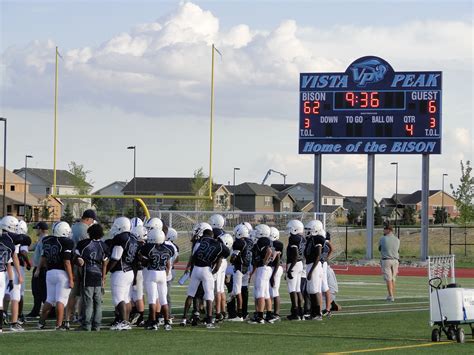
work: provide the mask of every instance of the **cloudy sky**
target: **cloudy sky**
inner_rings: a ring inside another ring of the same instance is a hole
[[[62,55],[59,70],[59,127],[58,168],[67,169],[70,160],[82,164],[88,169],[95,187],[100,188],[115,180],[129,180],[133,174],[133,156],[126,146],[137,145],[137,176],[191,176],[200,166],[208,173],[211,48],[213,42],[224,56],[216,59],[215,74],[214,179],[221,183],[232,182],[233,167],[239,167],[235,182],[260,182],[269,168],[288,174],[287,182],[313,182],[313,156],[298,154],[298,84],[300,72],[344,71],[354,59],[367,55],[375,55],[386,59],[396,71],[443,71],[443,154],[431,156],[430,188],[440,190],[442,173],[449,173],[445,186],[458,182],[460,174],[459,161],[473,159],[473,8],[472,1],[250,1],[86,1],[0,1],[1,24],[0,63],[0,116],[7,117],[9,130],[7,168],[22,168],[25,154],[35,155],[28,165],[35,167],[52,168],[55,45]],[[323,183],[344,195],[365,195],[367,157],[363,155],[324,155],[323,160]],[[376,157],[376,198],[393,195],[395,185],[395,169],[389,162],[399,161],[399,193],[407,193],[421,188],[421,156],[395,155]],[[266,183],[283,183],[280,175],[272,175]]]

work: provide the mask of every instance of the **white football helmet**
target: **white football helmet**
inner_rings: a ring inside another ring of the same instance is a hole
[[[322,235],[323,227],[323,225],[321,221],[317,220],[311,220],[306,224],[304,228],[305,230],[305,235],[308,236]]]
[[[163,231],[158,229],[153,229],[148,232],[147,241],[147,243],[151,243],[162,244],[165,242],[165,235]]]
[[[269,238],[270,236],[271,231],[269,226],[265,224],[260,224],[255,227],[255,237],[256,239],[265,238]]]
[[[144,225],[149,231],[153,229],[155,229],[162,230],[163,224],[163,222],[158,218],[154,217],[147,220]]]
[[[270,238],[273,242],[274,241],[279,239],[279,234],[280,236],[279,230],[275,227],[270,227]]]
[[[130,223],[131,221],[131,228],[133,229],[135,227],[139,226],[143,226],[144,223],[143,222],[140,218],[136,217],[132,217],[134,218],[131,218]]]
[[[205,222],[200,222],[202,223],[197,223],[194,227],[192,233],[192,237],[202,237],[203,233],[205,230],[209,230],[212,231],[212,229],[211,225]]]
[[[18,223],[16,233],[19,234],[27,234],[28,230],[28,227],[25,221],[24,220],[20,220]]]
[[[227,248],[231,249],[233,244],[233,239],[231,235],[227,233],[220,235],[219,237],[222,242]]]
[[[114,236],[124,232],[130,232],[131,230],[131,225],[130,220],[126,217],[119,217],[115,219],[110,231],[111,235]]]
[[[243,222],[243,223],[247,228],[249,232],[253,230],[253,229],[252,225],[248,222]]]
[[[178,239],[178,235],[177,231],[173,228],[168,228],[167,234],[166,235],[166,239],[169,241],[174,242]]]
[[[54,225],[53,230],[53,236],[58,237],[70,237],[71,235],[71,228],[67,222],[61,221]]]
[[[18,219],[12,216],[4,216],[0,221],[0,225],[1,229],[7,231],[7,232],[16,233],[18,222],[19,224]]]
[[[148,240],[147,239],[148,230],[142,225],[136,225],[131,228],[130,233],[134,235],[140,241]]]
[[[244,223],[240,223],[242,224],[239,224],[234,228],[233,233],[236,239],[247,238],[249,238],[249,231],[247,227],[246,227]]]
[[[225,220],[223,216],[219,214],[213,214],[209,219],[209,224],[214,228],[222,229],[223,228],[225,224]]]
[[[304,226],[302,222],[298,220],[290,220],[287,224],[286,229],[288,234],[297,235],[303,235],[304,231]]]

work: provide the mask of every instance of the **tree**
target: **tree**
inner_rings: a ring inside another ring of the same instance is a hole
[[[92,171],[85,170],[84,166],[73,161],[71,161],[69,165],[69,172],[73,175],[72,180],[72,184],[76,190],[78,194],[82,195],[86,195],[89,193],[90,187],[93,183],[92,181],[87,182],[87,175]]]
[[[74,215],[73,215],[69,204],[67,204],[64,210],[62,217],[61,216],[61,221],[64,221],[70,224],[71,226],[74,221]]]
[[[436,207],[435,211],[434,212],[434,224],[441,224],[446,222],[448,217],[448,212],[447,214],[446,208]]]
[[[381,211],[380,207],[376,206],[374,210],[374,225],[381,225],[383,224],[383,220]]]
[[[465,225],[474,220],[474,178],[471,176],[472,168],[468,160],[464,166],[462,159],[460,163],[461,167],[461,173],[460,184],[455,191],[453,184],[450,185],[452,192],[453,196],[456,201],[456,205],[459,212],[459,216],[456,221],[457,223]]]
[[[350,208],[347,215],[348,224],[354,225],[356,222],[356,218],[357,220],[358,215],[355,210],[354,208]]]
[[[405,206],[403,210],[402,217],[402,223],[405,225],[413,225],[416,223],[415,216],[415,211],[413,207],[409,206]]]
[[[42,219],[48,221],[52,213],[51,208],[52,207],[48,206],[48,201],[46,200],[44,200],[41,208],[41,212],[40,214]]]
[[[191,190],[194,195],[206,195],[209,188],[209,180],[204,174],[202,167],[194,171],[194,177],[193,181],[191,185]],[[196,200],[195,207],[196,210],[212,210],[213,204],[211,200]]]

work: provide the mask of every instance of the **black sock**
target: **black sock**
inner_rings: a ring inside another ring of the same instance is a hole
[[[4,315],[3,310],[0,310],[0,329],[2,329],[3,325]]]
[[[263,319],[263,312],[257,312],[257,318],[262,319]]]
[[[297,312],[298,310],[298,316],[302,317],[304,313],[303,312],[303,308],[302,307],[298,307]]]
[[[237,317],[242,317],[243,315],[242,309],[238,309],[237,313]]]
[[[315,306],[315,313],[317,316],[321,316],[321,308],[319,304]]]
[[[272,312],[271,311],[267,311],[266,314],[266,318],[271,318],[272,316]]]

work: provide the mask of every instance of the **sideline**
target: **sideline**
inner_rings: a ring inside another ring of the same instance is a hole
[[[371,352],[375,352],[386,351],[404,349],[412,348],[427,347],[439,345],[451,344],[455,344],[454,342],[450,342],[446,341],[447,342],[436,342],[428,343],[413,345],[409,345],[397,346],[380,348],[370,349],[365,349],[349,351],[339,352],[323,353],[327,355],[346,354],[360,353]]]

